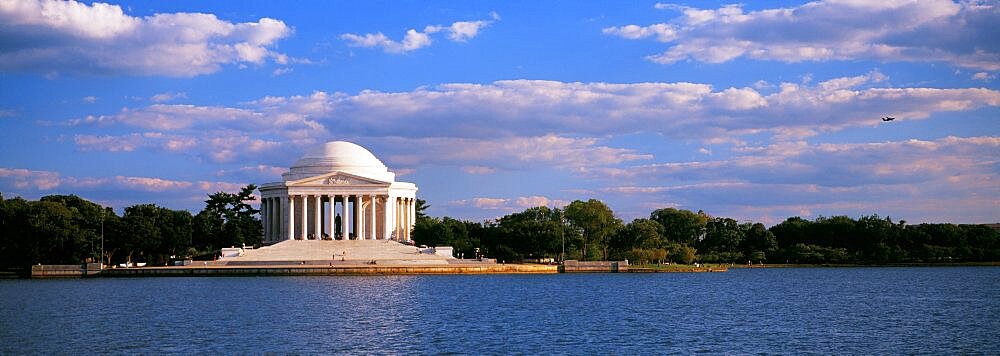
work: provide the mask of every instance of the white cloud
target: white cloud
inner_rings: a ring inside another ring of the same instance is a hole
[[[210,181],[187,181],[150,177],[124,176],[120,175],[106,178],[84,177],[70,177],[64,176],[57,172],[0,167],[0,185],[7,192],[10,183],[17,191],[51,191],[63,189],[86,191],[97,189],[107,190],[114,189],[130,191],[155,192],[176,191],[181,192],[194,189],[203,192],[212,192],[220,190],[235,191],[246,185],[241,183]]]
[[[497,170],[496,168],[481,166],[465,166],[461,169],[468,174],[479,175],[495,173]]]
[[[790,142],[849,127],[870,127],[880,124],[880,116],[891,115],[901,121],[925,119],[939,112],[964,111],[1000,106],[1000,91],[982,88],[955,89],[878,87],[887,77],[876,71],[859,76],[827,79],[813,85],[782,83],[766,95],[750,87],[715,90],[711,85],[694,83],[645,83],[623,84],[517,80],[480,84],[445,84],[403,92],[363,91],[357,94],[315,92],[308,95],[263,98],[234,107],[161,104],[125,109],[110,115],[95,115],[69,120],[68,125],[115,126],[115,134],[80,134],[73,137],[79,149],[124,152],[146,149],[189,154],[214,162],[230,162],[265,154],[272,158],[292,159],[294,150],[336,137],[383,149],[381,156],[399,167],[411,169],[426,164],[454,166],[471,175],[546,167],[582,171],[654,158],[644,152],[602,144],[600,137],[653,132],[668,138],[701,140],[704,145],[743,145],[743,136],[767,134],[779,142]],[[397,147],[420,148],[409,152],[399,151]]]
[[[580,139],[550,135],[530,137],[512,137],[496,139],[428,138],[411,139],[396,137],[374,139],[372,144],[386,148],[385,158],[397,165],[410,166],[435,165],[447,165],[461,167],[463,171],[472,174],[483,174],[492,173],[498,170],[521,170],[545,167],[553,167],[567,169],[576,169],[614,165],[626,162],[652,159],[652,155],[640,153],[634,150],[601,146],[597,139],[587,138]]]
[[[849,143],[811,144],[804,142],[777,143],[764,146],[750,146],[733,149],[734,158],[714,161],[694,161],[648,164],[619,169],[615,168],[597,169],[591,173],[594,178],[605,180],[608,185],[599,191],[610,205],[622,204],[631,208],[642,206],[655,207],[666,203],[688,209],[702,209],[714,215],[777,223],[789,216],[814,214],[831,215],[843,214],[852,215],[878,213],[917,222],[940,221],[971,223],[994,221],[1000,214],[1000,187],[996,183],[997,166],[1000,162],[1000,137],[949,137],[932,140],[907,140],[876,143]],[[647,215],[648,211],[624,211],[631,216]]]
[[[499,15],[491,13],[492,20],[466,21],[457,21],[448,26],[430,25],[426,26],[422,32],[412,28],[407,30],[402,40],[398,41],[393,40],[381,32],[369,33],[362,35],[350,33],[341,34],[340,38],[348,42],[349,46],[355,47],[372,48],[380,47],[384,52],[396,54],[410,52],[431,45],[433,41],[430,35],[445,31],[449,40],[456,42],[465,42],[477,36],[482,29],[499,20]]]
[[[284,75],[290,73],[294,71],[294,68],[286,67],[280,67],[282,68],[277,68],[272,71],[272,76],[279,76]]]
[[[387,53],[403,53],[429,46],[432,42],[429,35],[425,32],[419,32],[414,29],[408,29],[402,41],[397,42],[390,39],[380,32],[375,34],[356,35],[350,33],[341,35],[341,38],[350,42],[349,45],[355,47],[363,47],[367,48],[380,47]]]
[[[81,98],[81,100],[82,102],[91,104],[96,102],[99,99],[95,96],[88,96]]]
[[[478,35],[479,30],[489,25],[493,21],[460,21],[454,23],[448,27],[448,38],[453,41],[464,42]]]
[[[58,173],[46,171],[36,171],[24,169],[8,168],[0,167],[0,178],[9,182],[8,184],[12,183],[13,187],[19,189],[27,189],[48,190],[56,188],[62,184]]]
[[[628,185],[617,185],[614,191],[622,193],[643,193],[695,188],[704,188],[703,184],[722,184],[728,186],[759,185],[781,185],[800,186],[816,191],[822,190],[843,192],[870,187],[901,187],[930,184],[951,188],[997,190],[988,179],[975,186],[964,180],[961,186],[954,184],[956,177],[992,177],[1000,160],[1000,137],[949,137],[933,140],[910,140],[879,143],[809,144],[805,142],[784,142],[761,146],[736,147],[733,151],[734,157],[726,160],[659,163],[621,168],[596,169],[593,175],[620,183],[637,182],[677,182],[676,186],[645,187]]]
[[[677,39],[677,30],[674,26],[667,24],[661,23],[648,26],[627,25],[625,26],[603,28],[602,33],[609,35],[613,35],[632,40],[641,39],[649,37],[655,37],[658,42],[669,42]]]
[[[544,196],[522,196],[514,198],[501,198],[479,197],[452,201],[448,203],[449,206],[462,207],[469,207],[482,210],[493,211],[513,212],[539,206],[560,207],[567,205],[569,201],[552,199]]]
[[[631,84],[587,83],[523,80],[498,81],[491,84],[447,84],[405,92],[364,91],[356,95],[326,94],[309,99],[297,98],[298,106],[307,101],[325,111],[312,117],[337,118],[329,126],[374,136],[408,135],[419,136],[479,137],[536,136],[548,134],[593,136],[655,131],[670,137],[694,138],[708,140],[724,137],[730,138],[748,133],[805,134],[862,126],[871,126],[883,115],[890,114],[903,120],[923,119],[939,112],[973,110],[984,107],[1000,105],[1000,92],[991,89],[881,88],[874,86],[886,79],[880,72],[873,72],[862,76],[829,79],[812,86],[782,82],[775,92],[765,95],[752,88],[729,88],[714,91],[711,85],[692,83],[637,83]],[[271,99],[279,108],[286,99]]]
[[[177,99],[186,99],[188,95],[184,92],[166,92],[151,96],[149,100],[155,103],[163,103],[173,101]]]
[[[147,149],[186,154],[192,154],[217,163],[228,162],[255,157],[260,154],[276,150],[283,145],[277,141],[257,138],[233,131],[208,131],[200,133],[176,134],[167,134],[156,132],[133,133],[121,135],[92,135],[78,134],[73,137],[73,141],[80,150],[85,151],[130,152],[140,149]]]
[[[996,79],[996,75],[991,74],[986,72],[977,72],[972,75],[971,79],[976,80],[987,82],[991,81],[994,79]]]
[[[0,2],[0,36],[11,40],[0,47],[0,70],[41,73],[47,75],[63,73],[153,75],[188,77],[217,72],[224,64],[261,64],[270,59],[280,62],[287,61],[287,56],[269,50],[277,41],[290,35],[293,30],[278,19],[262,18],[256,22],[236,23],[220,20],[214,14],[192,13],[162,13],[140,18],[125,14],[120,6],[97,2],[90,5],[74,1],[27,0]]]
[[[955,3],[949,0],[907,1],[829,1],[813,1],[795,8],[779,8],[745,12],[741,5],[727,5],[717,9],[702,9],[658,3],[655,8],[680,11],[681,15],[670,22],[646,26],[632,25],[604,28],[603,33],[633,40],[656,36],[657,41],[669,43],[665,52],[647,57],[651,61],[668,65],[685,59],[719,64],[740,57],[788,62],[867,59],[881,61],[947,62],[955,66],[988,70],[1000,70],[1000,48],[991,36],[1000,23],[1000,6],[973,2]]]
[[[215,173],[218,176],[225,176],[246,173],[251,173],[251,176],[258,177],[258,176],[279,177],[283,173],[288,171],[288,167],[280,167],[261,164],[248,166],[243,166],[235,170],[221,170]]]
[[[116,115],[88,116],[84,118],[71,120],[70,125],[120,123],[146,129],[172,131],[195,128],[245,127],[265,124],[266,119],[259,113],[244,109],[174,104],[155,104],[145,108],[136,110],[126,108]]]

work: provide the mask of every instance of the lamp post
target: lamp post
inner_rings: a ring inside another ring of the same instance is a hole
[[[100,269],[103,270],[104,262],[104,255],[103,257],[104,249],[104,220],[105,210],[102,204],[101,209],[101,241],[100,264]]]
[[[563,212],[562,210],[559,210],[560,222],[561,225],[560,228],[562,244],[562,252],[560,258],[560,262],[564,261],[565,259],[565,226]]]

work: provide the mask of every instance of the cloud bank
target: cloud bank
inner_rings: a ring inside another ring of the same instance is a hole
[[[288,61],[288,56],[271,50],[278,40],[291,35],[292,29],[278,19],[262,18],[256,22],[234,23],[218,19],[214,14],[194,13],[161,13],[145,17],[136,17],[126,14],[120,6],[97,2],[90,5],[75,1],[37,0],[13,1],[0,1],[0,71],[38,73],[47,75],[72,74],[123,75],[189,77],[212,73],[229,64],[248,64],[259,65],[269,61],[283,64]]]
[[[810,2],[794,8],[779,8],[745,12],[741,5],[729,5],[716,9],[704,9],[661,3],[654,6],[659,9],[679,11],[682,15],[667,22],[643,26],[634,24],[604,28],[602,33],[631,40],[650,38],[668,45],[665,52],[648,56],[648,60],[665,65],[688,60],[712,63],[727,62],[741,57],[786,62],[843,60],[870,60],[890,62],[943,62],[960,67],[992,71],[1000,70],[1000,47],[995,39],[1000,35],[1000,7],[994,2],[953,2],[949,0],[902,1],[855,1],[826,0]]]
[[[903,88],[877,87],[886,77],[874,72],[860,76],[835,78],[812,85],[782,83],[771,94],[750,87],[717,89],[705,83],[574,83],[526,80],[500,81],[489,84],[447,84],[405,92],[364,91],[357,94],[315,92],[310,95],[262,98],[235,108],[177,104],[158,104],[137,108],[127,108],[111,115],[95,115],[69,120],[66,125],[112,126],[134,131],[116,135],[77,134],[72,138],[81,150],[130,151],[145,147],[174,152],[194,151],[214,162],[227,162],[289,147],[302,147],[326,140],[335,131],[339,137],[351,137],[383,147],[394,163],[413,166],[427,164],[460,166],[469,173],[481,174],[540,165],[574,169],[605,166],[653,158],[639,151],[603,145],[601,137],[653,132],[672,139],[699,140],[709,144],[741,142],[744,136],[766,134],[782,142],[853,127],[869,127],[883,124],[879,117],[888,113],[902,122],[927,118],[937,113],[967,111],[1000,106],[1000,91],[982,88],[945,89],[918,87]],[[396,152],[390,147],[419,147],[420,156]]]

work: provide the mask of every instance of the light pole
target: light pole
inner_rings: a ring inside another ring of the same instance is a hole
[[[560,220],[560,224],[561,224],[560,228],[562,243],[562,252],[560,258],[561,262],[565,260],[565,225],[564,221],[563,212],[561,209],[559,212]]]
[[[103,270],[104,262],[104,258],[103,254],[104,250],[104,218],[105,210],[103,206],[101,206],[101,242],[100,265],[99,269]]]

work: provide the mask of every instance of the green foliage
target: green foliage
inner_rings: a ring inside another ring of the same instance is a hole
[[[565,218],[569,223],[569,225],[577,230],[582,238],[579,242],[579,250],[583,260],[593,257],[588,252],[588,246],[596,246],[601,252],[600,259],[608,260],[611,239],[622,226],[622,221],[614,216],[613,211],[602,202],[595,199],[591,199],[585,202],[578,200],[574,201],[565,207]]]
[[[57,264],[73,264],[98,260],[100,256],[100,243],[102,216],[106,211],[100,206],[73,195],[55,195],[44,197],[38,201],[28,201],[19,197],[12,199],[4,199],[0,195],[0,267],[23,267],[34,263]]]
[[[494,221],[472,222],[447,218],[431,218],[422,213],[429,205],[420,199],[413,237],[416,243],[431,246],[453,246],[457,255],[474,259],[477,250],[485,256],[508,262],[539,258],[574,259],[628,259],[642,263],[673,262],[687,264],[695,262],[742,263],[746,261],[774,263],[866,263],[1000,261],[1000,232],[983,225],[931,224],[909,225],[876,215],[864,216],[856,220],[845,216],[819,217],[811,221],[795,216],[768,229],[761,223],[739,223],[733,219],[671,208],[654,210],[648,219],[636,219],[624,225],[604,203],[592,199],[587,201],[574,201],[563,210],[541,206],[507,215]],[[150,204],[140,204],[125,208],[123,216],[117,216],[114,211],[72,195],[52,195],[31,202],[21,198],[5,199],[0,194],[0,267],[24,267],[31,264],[74,264],[99,258],[103,239],[104,261],[114,263],[143,259],[152,264],[164,263],[171,256],[213,255],[221,247],[258,244],[263,234],[256,210],[250,206],[256,186],[248,185],[236,193],[221,192],[209,195],[205,209],[195,215]]]
[[[702,235],[709,219],[708,215],[701,211],[695,213],[687,210],[671,208],[665,208],[653,211],[650,215],[650,219],[657,222],[664,227],[664,235],[667,240],[687,244],[693,246]]]
[[[425,211],[430,207],[424,199],[416,199],[414,207],[416,219],[419,220],[419,219],[428,218]]]
[[[142,260],[155,265],[165,263],[171,256],[186,257],[206,251],[213,251],[224,246],[259,243],[262,233],[260,222],[255,216],[259,212],[249,205],[256,187],[250,184],[237,193],[218,193],[210,195],[204,210],[193,217],[189,211],[168,209],[151,204],[138,204],[126,208],[120,218],[110,207],[106,208],[73,195],[54,195],[42,197],[39,201],[28,201],[21,198],[5,199],[0,194],[0,267],[23,267],[34,264],[72,264],[102,260],[106,263],[113,264],[129,261]]]
[[[614,235],[610,242],[610,258],[616,260],[631,258],[636,259],[636,250],[665,250],[665,243],[667,242],[662,235],[663,227],[655,221],[646,219],[636,219],[627,224]],[[662,260],[666,257],[664,257],[652,260]]]
[[[122,251],[125,257],[125,261],[131,262],[136,257],[140,257],[150,264],[165,264],[170,257],[187,251],[192,241],[192,217],[189,212],[181,210],[173,210],[157,206],[153,204],[140,204],[126,208],[120,222],[118,238],[112,240],[109,247]]]
[[[258,216],[260,211],[254,208],[248,203],[256,199],[253,194],[257,187],[251,184],[242,188],[239,193],[218,192],[210,195],[205,208],[198,216],[196,224],[196,229],[200,235],[197,239],[200,247],[214,250],[225,247],[248,245],[259,245],[263,237],[263,229]]]
[[[669,257],[674,262],[685,264],[691,264],[696,260],[697,254],[696,256],[697,250],[694,248],[690,247],[685,244],[680,244],[673,247],[670,252]]]
[[[562,239],[565,235],[566,226],[561,222],[560,210],[541,206],[527,209],[523,212],[511,214],[500,219],[498,227],[500,235],[505,236],[505,241],[499,242],[517,252],[517,257],[526,258],[535,258],[556,257],[560,252]]]

